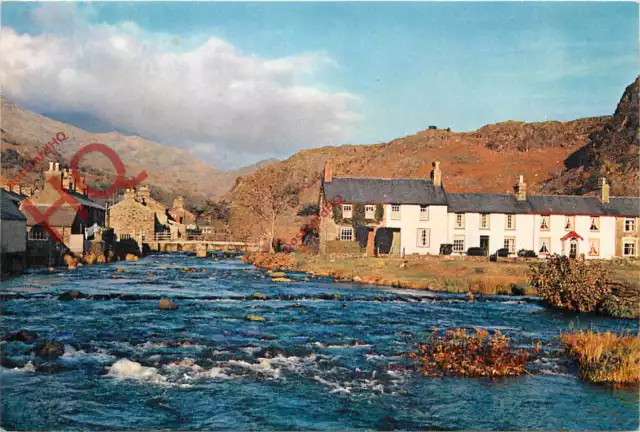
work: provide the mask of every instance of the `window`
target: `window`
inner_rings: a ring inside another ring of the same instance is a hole
[[[589,242],[589,256],[599,256],[600,252],[600,247],[599,249],[600,243],[599,239],[590,239]]]
[[[133,238],[133,235],[131,234],[120,234],[119,237],[120,240],[129,240]]]
[[[591,218],[590,231],[599,231],[599,217],[593,217]]]
[[[429,207],[425,205],[420,205],[420,220],[423,221],[428,221],[429,219]]]
[[[464,236],[457,236],[454,238],[453,245],[453,252],[458,253],[463,253],[465,250],[465,240]]]
[[[515,237],[505,237],[504,242],[504,248],[508,249],[509,254],[515,254]]]
[[[540,245],[539,254],[546,254],[550,253],[550,238],[540,238],[540,242],[539,243]]]
[[[43,230],[39,229],[33,229],[28,232],[28,240],[30,240],[45,241],[49,239],[49,236],[47,232]]]
[[[352,241],[353,239],[353,228],[349,227],[344,227],[340,229],[340,240],[343,241]]]
[[[489,229],[489,214],[481,214],[480,217],[480,228],[483,229]]]
[[[462,213],[457,213],[455,216],[455,228],[464,228],[464,214]]]
[[[343,219],[350,219],[352,218],[352,214],[353,208],[351,204],[343,204],[342,207],[342,215]]]
[[[391,219],[394,220],[400,220],[400,205],[396,204],[392,204],[391,207]]]
[[[573,231],[575,228],[575,216],[566,216],[565,221],[565,230],[568,231]]]
[[[626,218],[624,222],[624,231],[627,232],[634,232],[636,231],[636,227],[635,218]]]
[[[417,230],[417,246],[420,247],[429,247],[430,245],[430,229],[429,229],[422,228]]]
[[[541,218],[540,229],[543,230],[547,231],[550,230],[550,217],[548,216],[541,216]]]
[[[634,240],[625,240],[623,243],[623,255],[626,256],[635,256],[636,254],[636,244]]]
[[[375,206],[373,205],[365,205],[365,219],[373,220],[375,217]]]
[[[506,221],[505,225],[506,229],[511,230],[515,229],[515,215],[511,214],[507,214],[506,217]]]

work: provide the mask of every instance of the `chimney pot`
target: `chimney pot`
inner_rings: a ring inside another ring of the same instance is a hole
[[[55,163],[55,167],[54,171],[60,171],[60,167],[58,166],[61,165],[57,162]]]
[[[53,162],[49,162],[49,169],[47,170],[52,171],[53,171],[54,165],[54,163]]]
[[[609,201],[610,187],[607,182],[605,177],[601,177],[599,181],[600,185],[600,198],[601,202],[606,203],[610,202]]]

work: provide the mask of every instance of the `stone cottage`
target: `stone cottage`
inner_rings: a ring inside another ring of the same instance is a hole
[[[26,197],[0,188],[0,202],[1,206],[0,221],[0,259],[2,266],[2,274],[21,272],[24,267],[26,259],[26,249],[27,245],[26,238],[27,234],[26,227],[27,218],[19,209],[19,202]]]

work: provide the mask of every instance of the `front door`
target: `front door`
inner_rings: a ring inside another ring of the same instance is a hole
[[[572,239],[570,240],[569,249],[569,254],[570,258],[576,258],[578,254],[578,243],[577,239]]]
[[[488,255],[489,247],[489,236],[480,236],[480,247],[486,251]]]
[[[400,230],[394,230],[393,233],[393,237],[391,250],[391,254],[396,256],[400,255],[400,245],[401,241]]]

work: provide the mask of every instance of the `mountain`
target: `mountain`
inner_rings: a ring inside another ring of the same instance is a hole
[[[69,139],[60,144],[49,159],[68,164],[75,153],[84,145],[91,143],[102,143],[112,148],[124,163],[126,176],[132,177],[143,171],[147,171],[148,177],[145,183],[150,184],[153,196],[170,205],[175,195],[184,195],[188,204],[194,205],[202,202],[205,198],[223,195],[232,188],[238,176],[249,174],[272,161],[265,161],[234,171],[220,171],[200,161],[189,152],[146,140],[136,136],[124,135],[116,132],[102,133],[91,133],[84,130],[29,111],[3,98],[1,110],[2,118],[2,159],[3,177],[10,179],[23,166],[27,165],[46,145],[59,132],[64,132]],[[81,161],[80,168],[87,176],[90,185],[111,184],[115,171],[113,165],[109,159],[99,153],[89,153]],[[47,163],[43,162],[29,174],[28,183],[39,185],[42,181],[41,173],[46,167]]]
[[[334,176],[405,178],[429,178],[432,161],[440,160],[445,190],[452,192],[511,192],[518,176],[523,175],[531,193],[576,194],[590,193],[596,190],[598,176],[606,176],[610,181],[612,195],[638,195],[638,102],[639,78],[625,90],[613,116],[584,118],[566,122],[552,121],[529,123],[510,121],[485,126],[473,132],[461,133],[431,128],[413,135],[376,145],[350,145],[303,150],[274,166],[294,172],[304,185],[299,195],[300,203],[317,203],[321,175],[326,159],[331,161]],[[296,209],[292,208],[280,219],[278,235],[289,238],[306,219],[296,216]],[[260,170],[251,175],[242,177],[236,183],[261,184],[271,180]],[[238,217],[245,217],[239,207]],[[235,188],[229,195],[233,201]]]
[[[600,128],[589,135],[587,143],[570,155],[565,161],[565,169],[544,183],[543,188],[544,192],[555,193],[587,194],[595,192],[598,188],[598,177],[606,177],[611,186],[611,194],[621,196],[640,196],[639,159],[639,102],[640,76],[626,88],[618,104],[614,115]]]

